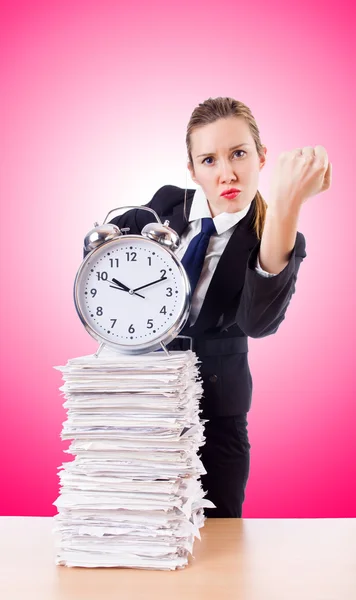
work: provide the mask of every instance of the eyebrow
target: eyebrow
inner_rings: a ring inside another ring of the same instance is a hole
[[[229,147],[229,151],[231,151],[235,149],[239,148],[243,146],[249,146],[249,144],[247,143],[241,143],[241,144],[234,146],[230,148]],[[214,155],[214,152],[210,152],[212,153],[208,153],[197,155],[196,159],[197,158],[204,156],[209,156]]]

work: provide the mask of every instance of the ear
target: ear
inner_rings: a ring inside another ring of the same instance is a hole
[[[260,163],[260,171],[263,168],[266,162],[266,158],[267,150],[266,146],[263,145],[262,148],[265,156],[259,157]]]
[[[194,168],[191,162],[189,161],[188,160],[187,166],[190,173],[191,178],[196,184],[197,182],[197,181],[195,177]]]

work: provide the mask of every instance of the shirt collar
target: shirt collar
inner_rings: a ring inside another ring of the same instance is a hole
[[[241,219],[245,217],[251,205],[251,202],[241,211],[230,213],[223,212],[213,218],[214,224],[218,235],[223,233],[238,223]],[[208,202],[203,189],[199,187],[194,194],[189,216],[189,222],[206,217],[212,218]]]

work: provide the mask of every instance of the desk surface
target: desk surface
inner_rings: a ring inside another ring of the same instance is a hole
[[[52,532],[53,522],[51,518],[26,517],[0,517],[0,597],[4,600],[161,600],[231,600],[354,600],[356,596],[356,519],[297,519],[293,520],[259,519],[207,519],[201,531],[201,541],[195,539],[193,554],[184,570],[175,571],[150,571],[138,569],[107,568],[97,569],[73,568],[54,566],[55,551]]]

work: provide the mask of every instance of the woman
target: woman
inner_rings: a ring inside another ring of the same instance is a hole
[[[303,148],[280,154],[273,176],[268,207],[258,190],[259,173],[265,164],[267,148],[261,143],[258,127],[248,107],[232,98],[210,98],[194,109],[188,124],[186,139],[189,172],[199,189],[187,189],[166,185],[159,189],[148,204],[180,234],[181,244],[176,253],[186,267],[193,286],[192,306],[188,322],[180,334],[193,338],[193,348],[201,361],[200,368],[203,382],[202,417],[208,419],[205,428],[206,443],[202,448],[201,458],[207,473],[202,476],[202,485],[216,508],[205,510],[207,517],[241,517],[250,462],[250,447],[247,431],[247,413],[251,406],[252,381],[247,358],[247,336],[258,338],[275,333],[283,319],[294,291],[299,266],[306,256],[304,235],[296,231],[300,208],[307,198],[331,187],[331,169],[325,149],[321,146]],[[122,227],[130,227],[130,233],[139,233],[144,225],[152,220],[150,213],[133,209],[110,221]],[[182,341],[174,340],[168,348],[178,349]],[[200,265],[195,258],[203,246]]]

